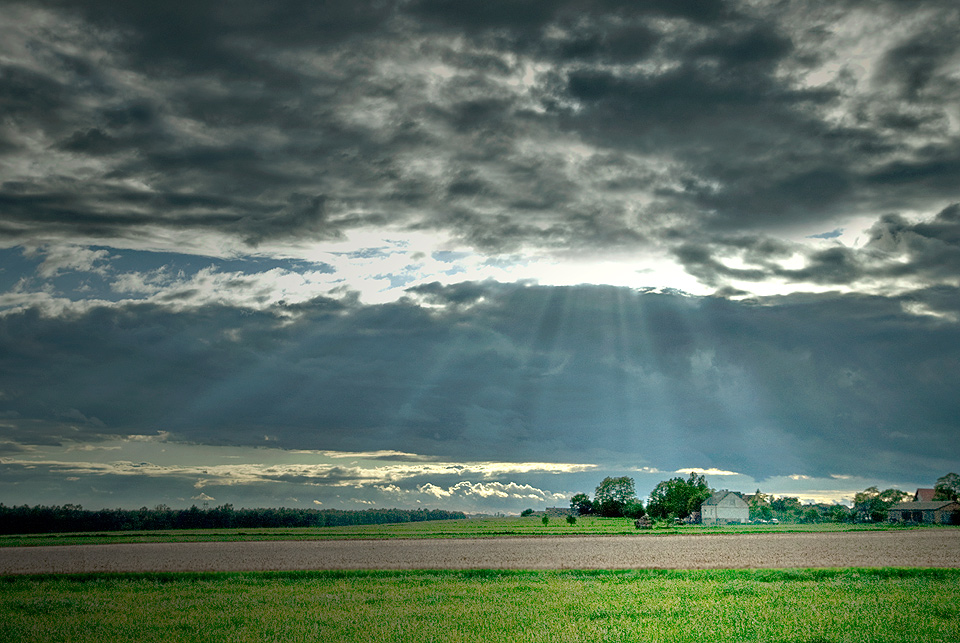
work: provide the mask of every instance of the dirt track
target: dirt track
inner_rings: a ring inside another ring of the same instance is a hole
[[[0,574],[147,571],[220,571],[341,569],[435,569],[486,568],[521,569],[670,568],[681,569],[734,568],[861,567],[960,567],[960,529],[832,533],[642,536],[403,540],[355,540],[337,541],[121,544],[14,548],[0,548]]]

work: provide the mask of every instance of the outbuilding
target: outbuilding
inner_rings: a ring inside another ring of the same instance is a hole
[[[888,522],[907,522],[929,524],[960,525],[960,503],[955,501],[943,500],[942,501],[906,502],[895,504],[888,510]]]
[[[715,493],[700,505],[701,523],[705,525],[722,525],[732,523],[746,523],[749,519],[749,506],[738,493],[730,491],[721,491]]]

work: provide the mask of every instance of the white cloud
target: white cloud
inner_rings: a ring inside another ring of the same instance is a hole
[[[44,254],[44,260],[37,269],[38,274],[45,278],[51,278],[68,271],[89,272],[104,274],[108,268],[102,264],[110,257],[110,252],[106,250],[93,250],[86,247],[75,245],[52,245],[25,252],[28,257],[37,254]]]
[[[739,476],[744,475],[737,472],[713,468],[704,469],[700,468],[685,468],[681,469],[677,469],[675,473],[681,473],[688,474],[695,473],[700,475],[721,476]]]
[[[431,483],[427,483],[418,487],[418,492],[440,498],[449,498],[454,497],[465,498],[476,497],[484,499],[498,499],[502,500],[513,499],[523,499],[539,501],[552,501],[564,500],[568,497],[563,493],[556,493],[537,488],[527,484],[492,482],[487,483],[466,481],[464,480],[444,489]]]

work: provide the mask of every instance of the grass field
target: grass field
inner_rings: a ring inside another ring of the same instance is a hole
[[[359,641],[449,642],[668,641],[780,641],[785,642],[960,641],[960,569],[877,569],[803,570],[448,572],[342,572],[110,575],[0,577],[0,641],[138,641]]]
[[[0,536],[0,546],[17,546],[138,542],[185,542],[263,540],[298,540],[388,538],[451,538],[560,535],[633,535],[642,536],[687,533],[703,534],[718,533],[779,533],[813,531],[822,532],[912,528],[879,524],[850,524],[838,523],[759,525],[739,525],[719,527],[708,527],[697,525],[682,525],[641,531],[636,529],[631,519],[582,517],[572,526],[562,518],[552,518],[545,527],[538,516],[417,522],[377,525],[290,529],[279,528],[263,529],[222,529],[175,531],[103,532],[77,534],[49,534]]]

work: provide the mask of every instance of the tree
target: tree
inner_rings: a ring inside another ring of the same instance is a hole
[[[648,514],[657,518],[684,518],[694,511],[698,511],[701,504],[714,493],[707,485],[704,476],[691,472],[689,479],[675,478],[659,483],[651,493],[647,509]]]
[[[857,512],[875,522],[886,520],[888,509],[894,504],[905,501],[910,497],[907,493],[897,489],[887,489],[881,492],[875,485],[855,494],[854,501],[854,507]]]
[[[773,499],[770,504],[771,509],[777,519],[783,521],[793,521],[797,520],[802,512],[802,507],[799,498],[793,497],[785,496]]]
[[[588,495],[584,493],[578,493],[571,498],[570,507],[577,515],[588,515],[594,512],[594,506]]]
[[[635,498],[627,503],[623,508],[622,513],[624,517],[637,519],[643,517],[646,513],[641,501]]]
[[[808,507],[802,514],[801,520],[805,523],[815,523],[819,522],[821,518],[821,514],[817,509],[813,507]]]
[[[624,476],[615,478],[609,477],[604,478],[596,489],[593,505],[596,512],[605,517],[620,517],[624,515],[624,508],[630,503],[636,500],[635,484],[632,478]]]
[[[831,507],[828,515],[830,520],[838,523],[847,521],[851,519],[851,513],[845,506],[837,504]]]
[[[749,500],[749,518],[755,520],[770,520],[773,515],[768,495],[762,493],[758,488],[756,492]]]
[[[953,473],[949,473],[937,479],[935,486],[935,500],[951,500],[956,501],[960,496],[960,475]]]
[[[546,514],[544,514],[541,519],[543,526],[547,526],[549,522],[549,516]]]
[[[575,516],[571,514],[567,514],[566,519],[567,523],[572,526],[575,525],[577,520]]]
[[[526,517],[531,515],[535,512],[534,511],[532,508],[530,508],[523,510],[520,515],[522,517]]]

